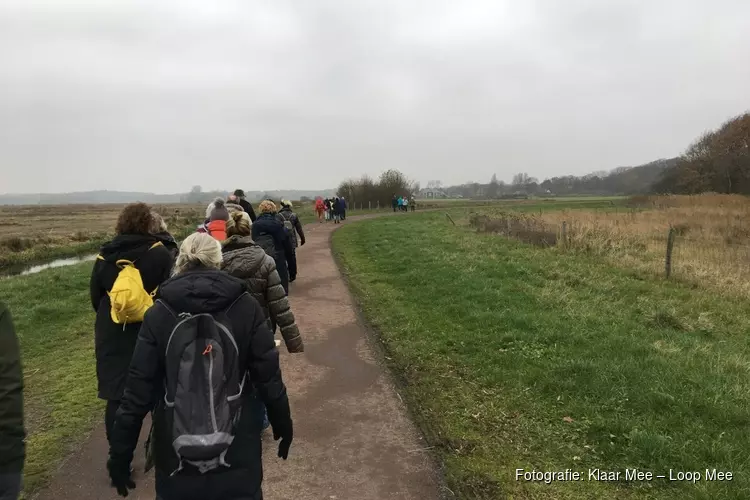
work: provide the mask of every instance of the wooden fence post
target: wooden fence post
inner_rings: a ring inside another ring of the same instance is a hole
[[[665,265],[666,278],[670,278],[672,267],[672,263],[673,249],[675,240],[676,232],[674,228],[670,227],[668,235],[666,252]]]

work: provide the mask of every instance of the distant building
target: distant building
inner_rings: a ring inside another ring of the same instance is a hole
[[[441,189],[430,188],[426,188],[419,191],[418,194],[419,197],[425,199],[443,198],[447,198],[446,193]]]

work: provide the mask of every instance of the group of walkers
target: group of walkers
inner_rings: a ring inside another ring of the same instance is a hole
[[[394,194],[391,201],[393,212],[400,211],[407,212],[410,206],[412,211],[416,211],[416,201],[413,196],[398,196]]]
[[[336,196],[336,197],[324,199],[320,197],[316,198],[315,205],[314,207],[317,214],[318,220],[321,224],[324,221],[332,221],[335,223],[339,223],[346,219],[347,204],[345,198]]]
[[[156,496],[160,500],[262,499],[261,433],[270,425],[275,440],[279,440],[278,456],[286,460],[293,437],[293,426],[286,389],[282,379],[275,333],[278,326],[288,353],[304,352],[304,346],[288,300],[289,284],[297,278],[296,247],[306,244],[304,232],[290,202],[282,199],[280,211],[271,199],[260,202],[257,216],[240,189],[226,200],[216,199],[206,209],[206,220],[178,246],[161,217],[143,202],[126,206],[119,215],[114,239],[103,246],[93,268],[90,283],[91,302],[96,314],[94,327],[98,397],[106,401],[104,420],[109,452],[107,467],[113,487],[124,497],[134,486],[131,464],[145,416],[151,412],[152,426],[146,448],[147,468],[155,468]],[[24,433],[22,413],[22,379],[17,341],[8,312],[0,305],[0,392],[3,401],[0,410],[0,500],[17,499],[24,456]]]

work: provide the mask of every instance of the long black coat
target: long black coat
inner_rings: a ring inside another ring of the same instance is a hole
[[[200,269],[186,272],[171,279],[160,288],[155,306],[149,309],[142,324],[111,441],[110,453],[120,460],[131,461],[136,447],[143,419],[156,402],[153,418],[154,459],[157,495],[165,500],[227,500],[260,498],[260,487],[262,478],[260,428],[253,387],[266,407],[273,426],[291,421],[289,404],[279,365],[279,354],[260,305],[250,295],[244,282],[221,271]],[[231,469],[220,468],[202,475],[188,465],[177,476],[168,476],[179,467],[164,409],[165,353],[170,334],[179,319],[172,314],[184,313],[213,313],[228,310],[229,328],[237,343],[240,361],[250,376],[243,395],[243,406],[234,441],[227,452],[226,459]]]
[[[250,203],[244,198],[238,198],[238,203],[249,216],[252,222],[256,222],[257,218],[251,203]]]
[[[25,454],[25,435],[23,413],[23,378],[19,344],[10,313],[5,305],[0,302],[0,497],[3,491],[2,476],[7,475],[16,475],[20,480],[20,473],[23,467]]]
[[[119,400],[123,393],[126,376],[141,324],[136,322],[125,326],[114,323],[111,318],[111,305],[108,293],[111,289],[119,272],[115,261],[122,259],[133,261],[140,272],[146,291],[151,292],[169,278],[174,263],[172,249],[176,248],[174,241],[157,235],[119,235],[102,247],[100,253],[104,260],[97,259],[93,269],[90,284],[90,293],[92,305],[96,312],[95,329],[95,344],[99,398],[107,400]],[[161,246],[150,248],[155,242],[162,242]]]
[[[260,215],[252,225],[252,237],[256,242],[261,236],[269,235],[273,238],[275,254],[274,258],[278,272],[285,290],[288,294],[289,281],[296,279],[297,271],[296,254],[290,238],[282,222],[277,219],[274,214],[266,213]]]

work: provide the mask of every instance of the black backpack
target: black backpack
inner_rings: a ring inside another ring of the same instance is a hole
[[[225,456],[234,439],[236,428],[241,412],[241,398],[246,378],[246,372],[240,361],[237,343],[229,327],[228,313],[240,298],[224,311],[213,314],[204,313],[196,314],[185,313],[175,314],[163,301],[159,300],[178,320],[169,337],[165,352],[165,413],[174,449],[179,459],[179,467],[174,473],[181,471],[185,463],[193,465],[202,473],[222,466],[231,467],[225,460]]]

